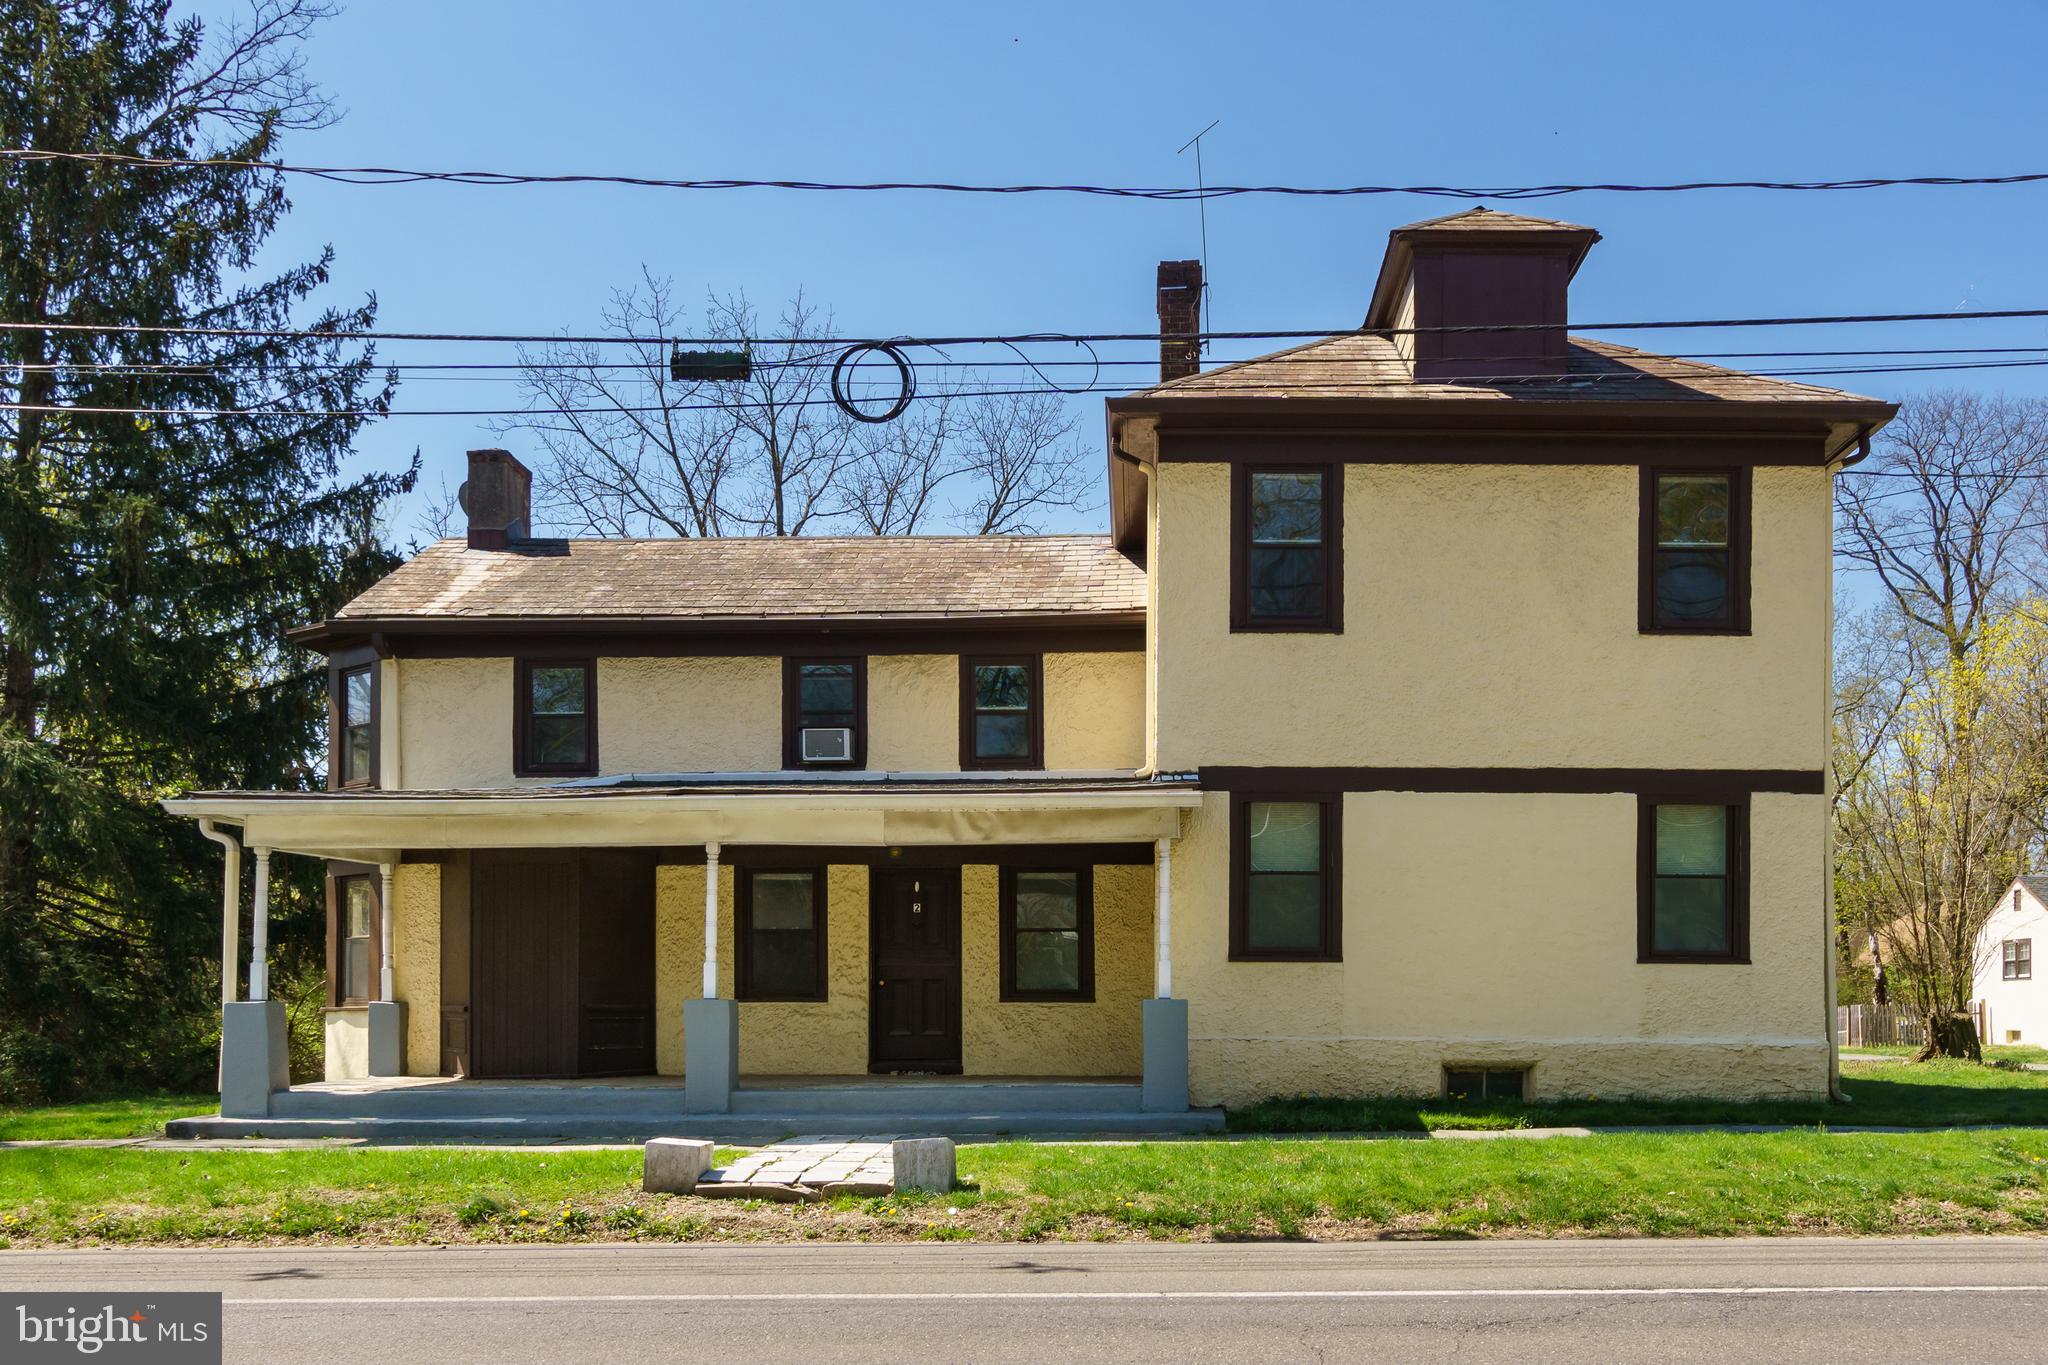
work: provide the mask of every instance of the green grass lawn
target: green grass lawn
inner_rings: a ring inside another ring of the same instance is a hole
[[[1277,1099],[1229,1112],[1229,1125],[1233,1131],[1257,1133],[1433,1130],[1568,1126],[1616,1126],[1736,1123],[1929,1127],[1996,1124],[2048,1126],[2048,1075],[2002,1066],[1943,1061],[1924,1063],[1844,1063],[1843,1072],[1848,1104],[1641,1099],[1606,1097],[1527,1103],[1468,1104],[1435,1099]]]
[[[1900,1135],[1698,1134],[1461,1142],[1268,1139],[1093,1145],[1010,1143],[961,1148],[962,1190],[951,1194],[790,1205],[641,1194],[639,1153],[348,1149],[249,1150],[21,1149],[0,1153],[0,1238],[9,1246],[116,1244],[776,1240],[1062,1239],[1554,1235],[1688,1235],[2048,1231],[2048,1131],[2001,1130]]]
[[[1982,1047],[1986,1061],[2019,1064],[2048,1063],[2048,1047],[2022,1044],[1995,1044]],[[1915,1054],[1917,1047],[1898,1045],[1859,1045],[1853,1048],[1844,1049],[1845,1053],[1907,1058]]]
[[[160,1135],[168,1119],[218,1111],[218,1096],[207,1094],[149,1094],[105,1098],[91,1101],[40,1107],[0,1107],[0,1142],[36,1139],[149,1137]]]

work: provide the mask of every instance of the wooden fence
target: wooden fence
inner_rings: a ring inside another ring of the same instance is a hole
[[[1837,1005],[1836,1018],[1836,1042],[1842,1049],[1869,1046],[1896,1046],[1919,1047],[1924,1040],[1924,1022],[1916,1015],[1893,1007],[1870,1004]],[[1974,1001],[1970,1008],[1981,1041],[1990,1043],[1990,1010],[1986,1001]]]

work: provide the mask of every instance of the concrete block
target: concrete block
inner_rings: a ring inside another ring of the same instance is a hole
[[[289,1058],[284,1005],[275,1001],[252,1001],[223,1004],[220,1081],[222,1117],[231,1118],[260,1118],[269,1116],[271,1093],[289,1088]]]
[[[1140,1109],[1149,1112],[1185,1112],[1189,1107],[1189,1005],[1185,999],[1148,998],[1142,1002],[1143,1070]]]
[[[953,1190],[956,1176],[955,1145],[951,1138],[943,1137],[897,1138],[891,1143],[895,1185],[898,1190],[916,1189],[944,1193]]]
[[[405,1074],[404,1047],[406,1034],[405,1005],[399,1002],[373,1002],[368,1005],[368,1061],[367,1074],[372,1077],[397,1077]]]
[[[662,1137],[649,1140],[644,1145],[643,1189],[648,1192],[687,1194],[695,1191],[702,1176],[711,1168],[714,1144],[707,1140]]]
[[[738,1003],[729,999],[687,999],[684,1004],[685,1052],[685,1087],[683,1108],[686,1113],[730,1113],[738,1068]]]

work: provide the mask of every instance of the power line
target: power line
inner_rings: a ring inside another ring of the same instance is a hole
[[[1325,186],[1247,185],[1159,187],[1080,184],[981,184],[938,182],[835,182],[753,179],[688,179],[592,173],[540,174],[477,170],[445,171],[369,166],[320,166],[222,158],[156,158],[123,153],[0,148],[0,160],[26,164],[66,162],[144,169],[225,169],[304,176],[346,184],[380,185],[434,182],[478,186],[573,185],[591,184],[682,190],[733,190],[756,189],[832,192],[936,192],[981,195],[1059,194],[1162,201],[1254,196],[1327,198],[1394,195],[1514,201],[1581,193],[1670,193],[1719,190],[1798,191],[1841,191],[1904,187],[2004,186],[2048,181],[2048,172],[1984,176],[1871,177],[1820,181],[1729,180],[1647,184],[1595,182],[1521,186],[1372,185]]]
[[[172,335],[251,339],[385,340],[460,343],[607,345],[814,345],[837,349],[874,343],[930,348],[976,344],[1003,345],[1088,342],[1158,342],[1159,332],[1080,333],[1064,332],[877,338],[841,337],[671,337],[659,339],[597,335],[396,332],[350,329],[274,329],[48,321],[0,321],[0,331],[33,331],[106,335]],[[2045,318],[2048,308],[2023,309],[1602,322],[1564,324],[1563,330],[1575,332],[1875,324]],[[1184,340],[1315,340],[1354,336],[1496,333],[1560,330],[1556,324],[1484,324],[1457,326],[1216,331],[1178,334]]]

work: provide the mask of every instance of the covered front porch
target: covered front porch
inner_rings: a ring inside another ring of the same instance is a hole
[[[925,1113],[956,1131],[1111,1131],[1188,1112],[1186,1007],[1172,993],[1172,852],[1184,812],[1200,801],[1191,780],[1113,776],[659,778],[471,793],[208,794],[172,804],[202,820],[235,860],[245,844],[259,863],[246,1002],[224,986],[223,1118],[245,1124],[413,1123],[426,1131],[484,1121],[509,1130],[619,1128],[728,1115],[741,1122],[836,1116],[863,1129]],[[290,1088],[280,1076],[282,1041],[264,974],[267,863],[277,853],[316,857],[374,909],[351,926],[337,897],[337,925],[359,931],[333,955],[369,998],[330,1000],[328,1083]],[[223,901],[224,959],[237,961],[240,915],[231,889]]]

